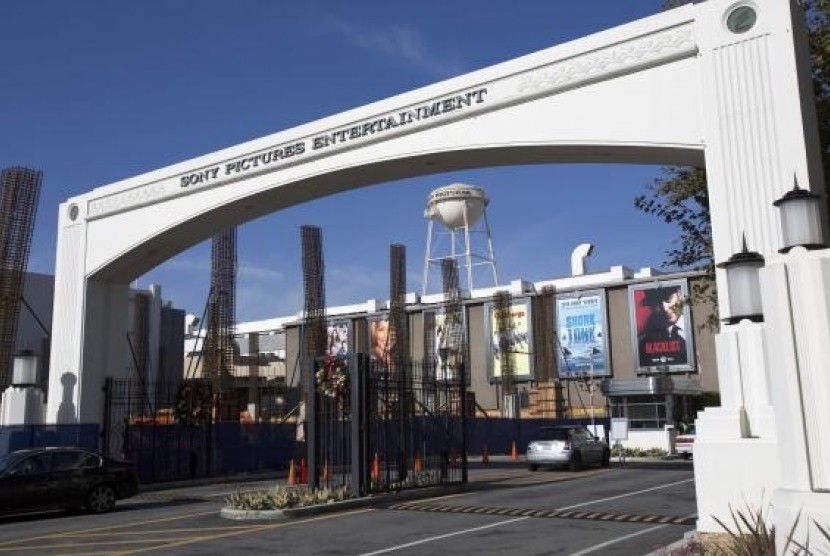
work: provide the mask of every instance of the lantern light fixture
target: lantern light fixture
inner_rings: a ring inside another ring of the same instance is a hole
[[[16,387],[27,387],[37,385],[37,378],[38,358],[31,350],[25,349],[13,356],[13,370],[12,385]]]
[[[726,261],[715,266],[726,271],[729,296],[729,308],[730,316],[724,321],[729,324],[735,324],[745,319],[755,322],[763,322],[760,288],[759,269],[764,266],[765,260],[761,254],[748,250],[746,238],[744,234],[742,251],[734,254]]]
[[[798,246],[808,249],[818,249],[826,246],[823,240],[819,200],[821,196],[800,188],[796,177],[794,181],[794,187],[781,198],[773,202],[773,205],[780,209],[780,215],[782,230],[783,246],[778,252],[785,253]]]

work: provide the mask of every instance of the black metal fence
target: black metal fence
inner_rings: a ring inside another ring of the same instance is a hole
[[[109,456],[126,459],[136,463],[142,483],[154,483],[239,473],[284,469],[294,455],[296,425],[272,414],[269,422],[255,422],[245,416],[246,403],[232,390],[216,393],[210,381],[195,379],[166,383],[143,383],[139,381],[106,379],[105,387],[105,411],[100,449]],[[296,396],[286,392],[284,396],[289,399]]]
[[[364,354],[355,354],[344,367],[329,373],[336,378],[341,370],[349,377],[340,382],[317,379],[324,360],[317,361],[313,377],[316,394],[306,411],[301,409],[299,388],[270,388],[260,390],[261,407],[271,406],[254,420],[245,417],[249,387],[230,389],[217,396],[211,381],[193,379],[176,382],[147,384],[134,380],[107,380],[105,384],[105,412],[100,435],[100,449],[107,455],[135,461],[143,484],[260,471],[287,470],[293,458],[299,479],[302,459],[307,461],[307,481],[314,486],[348,486],[362,494],[434,485],[467,482],[466,454],[509,454],[514,443],[522,454],[540,426],[568,422],[588,424],[589,420],[509,419],[476,419],[463,380],[437,378],[433,370],[418,363],[407,365],[402,371],[373,364]],[[40,445],[79,445],[96,448],[98,427],[88,429],[28,428],[0,430],[0,441],[19,448]],[[596,419],[607,430],[608,420]]]
[[[330,487],[347,485],[360,494],[466,481],[466,459],[463,412],[466,386],[464,381],[436,380],[418,364],[408,365],[401,370],[377,366],[359,353],[347,360],[327,358],[318,360],[314,370],[316,393],[310,409],[309,460],[310,484]],[[349,373],[348,391],[331,387],[343,372]]]

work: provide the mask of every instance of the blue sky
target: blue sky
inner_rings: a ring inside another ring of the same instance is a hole
[[[2,0],[0,12],[0,167],[23,165],[42,169],[44,179],[28,270],[52,274],[54,267],[58,203],[98,186],[314,120],[656,13],[663,0],[528,1],[456,0],[388,1],[144,0],[137,2],[110,0]],[[569,274],[571,249],[585,241],[596,245],[588,270],[600,270],[616,264],[659,267],[675,236],[674,230],[633,208],[633,200],[658,173],[659,167],[610,165],[539,165],[455,172],[382,184],[308,203],[249,222],[239,228],[237,314],[239,322],[293,314],[302,308],[299,228],[306,224],[322,226],[329,305],[388,298],[388,253],[391,242],[407,245],[408,291],[420,291],[426,232],[423,209],[430,190],[457,181],[483,186],[492,200],[488,212],[502,282],[518,278],[539,281]],[[164,297],[192,313],[202,314],[209,284],[210,242],[189,249],[137,280],[139,287],[161,283]]]

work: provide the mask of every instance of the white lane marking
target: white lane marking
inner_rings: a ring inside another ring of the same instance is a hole
[[[587,548],[577,552],[572,553],[570,556],[581,556],[595,552],[616,543],[624,541],[637,536],[661,529],[670,525],[671,524],[663,524],[625,535]],[[698,514],[689,514],[686,518],[696,517]]]
[[[657,486],[611,497],[593,500],[564,507],[558,508],[554,511],[562,511],[588,505],[617,499],[644,493],[694,481],[694,478]]]
[[[610,545],[644,534],[669,526],[666,524],[652,527],[614,539],[589,547],[581,551],[572,553],[571,556],[580,556],[588,554],[604,548]]]
[[[361,554],[361,556],[372,556],[395,551],[446,538],[496,527],[512,523],[529,519],[529,517],[521,517],[495,523],[436,536],[427,538],[396,546],[368,553]]]

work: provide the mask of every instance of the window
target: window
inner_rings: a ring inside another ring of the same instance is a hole
[[[81,453],[76,451],[62,451],[53,453],[52,464],[52,471],[66,471],[76,469],[78,469],[78,464],[80,459]]]
[[[12,470],[19,475],[31,475],[44,473],[48,472],[51,454],[47,453],[41,453],[26,458],[15,465]]]
[[[84,469],[95,468],[99,466],[100,460],[96,455],[81,451],[61,451],[53,453],[52,466],[53,471],[64,471]]]
[[[580,428],[576,429],[572,429],[572,434],[575,439],[585,442],[593,439],[593,437],[587,429]]]
[[[666,402],[664,396],[629,396],[618,398],[612,398],[611,405],[612,417],[629,418],[629,429],[652,430],[662,430],[668,423]]]
[[[85,469],[98,468],[101,464],[101,458],[95,454],[87,453],[81,453],[83,454],[80,461],[80,468]]]
[[[539,440],[549,441],[553,440],[564,441],[568,440],[568,433],[567,429],[559,428],[541,428],[539,431]]]

